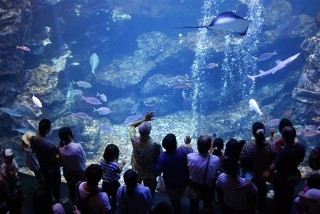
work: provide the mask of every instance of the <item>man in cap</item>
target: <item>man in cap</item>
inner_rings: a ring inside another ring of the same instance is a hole
[[[154,142],[154,141],[150,136],[151,128],[151,124],[149,121],[153,120],[154,112],[148,112],[142,120],[134,122],[130,125],[130,138],[133,148],[132,161],[131,159],[132,168],[138,172],[139,176],[139,183],[143,182],[145,186],[149,187],[154,198],[154,195],[157,183],[156,179],[157,175],[154,169],[159,155],[162,149],[160,144]],[[137,126],[140,135],[136,137],[136,130]]]
[[[28,168],[32,171],[34,172],[35,176],[40,184],[43,184],[43,179],[38,161],[36,156],[35,153],[33,153],[30,145],[30,141],[31,137],[35,136],[36,134],[32,132],[29,131],[22,135],[22,140],[21,147],[25,154],[25,163]]]

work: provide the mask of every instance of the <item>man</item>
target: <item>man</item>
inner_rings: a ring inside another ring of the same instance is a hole
[[[131,159],[132,168],[138,172],[139,176],[139,184],[143,181],[144,185],[150,188],[153,198],[156,189],[157,181],[156,179],[157,175],[154,169],[159,155],[161,151],[161,147],[160,144],[154,142],[150,136],[151,128],[151,124],[149,121],[153,120],[154,112],[148,112],[145,116],[143,120],[138,121],[134,122],[130,125],[130,138],[132,145],[133,149],[132,160]],[[136,136],[136,128],[138,127],[140,136]]]
[[[217,173],[220,168],[220,160],[217,156],[209,154],[209,149],[210,151],[212,144],[212,138],[206,135],[203,135],[198,138],[197,142],[197,146],[198,152],[190,153],[187,156],[187,161],[188,167],[190,174],[190,181],[188,186],[186,190],[186,193],[190,200],[190,214],[195,214],[199,212],[199,201],[203,199],[203,207],[208,210],[213,211],[213,204],[215,188],[215,182],[217,177]]]
[[[56,203],[60,201],[60,188],[61,184],[60,163],[58,157],[58,150],[56,146],[49,140],[45,137],[50,133],[51,127],[51,121],[48,119],[43,119],[39,122],[38,129],[38,135],[31,137],[30,144],[31,142],[31,147],[32,151],[36,154],[42,173],[43,171],[44,187],[48,194],[53,196]]]
[[[168,133],[162,141],[162,145],[166,151],[161,153],[159,157],[155,168],[159,175],[163,172],[163,178],[166,189],[165,191],[170,200],[173,210],[175,214],[181,214],[181,199],[184,195],[184,193],[189,181],[189,172],[187,164],[187,155],[193,151],[191,144],[191,140],[190,136],[185,136],[185,144],[177,148],[177,142],[176,137],[173,133]]]
[[[290,214],[293,200],[295,186],[297,185],[300,180],[301,176],[298,166],[303,160],[305,155],[305,149],[304,145],[295,142],[296,132],[294,127],[287,126],[282,129],[282,138],[285,144],[284,148],[280,149],[275,158],[270,166],[263,174],[263,178],[266,179],[274,172],[277,171],[274,176],[274,184],[273,182],[275,197],[274,196],[275,203],[276,213],[286,214]]]

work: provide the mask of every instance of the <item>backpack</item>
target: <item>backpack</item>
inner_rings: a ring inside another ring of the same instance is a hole
[[[79,188],[80,184],[84,181],[79,181],[76,186],[76,201],[75,206],[76,204],[77,208],[81,213],[82,214],[92,214],[91,209],[88,203],[93,196],[100,193],[102,191],[99,188],[92,192],[86,197],[82,199],[80,197]]]

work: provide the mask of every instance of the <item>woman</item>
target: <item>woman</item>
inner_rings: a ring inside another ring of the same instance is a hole
[[[138,173],[132,169],[128,169],[124,174],[124,181],[126,185],[119,188],[117,194],[117,200],[116,213],[121,214],[125,213],[128,214],[149,214],[154,203],[152,195],[150,189],[138,183]]]
[[[69,193],[69,197],[74,204],[76,200],[76,184],[80,181],[85,179],[86,159],[86,155],[81,144],[73,142],[74,135],[69,127],[64,127],[59,130],[59,136],[61,140],[59,150],[59,154],[62,162],[63,168],[63,173],[68,185]]]

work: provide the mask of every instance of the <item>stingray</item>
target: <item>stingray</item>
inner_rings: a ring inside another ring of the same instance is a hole
[[[222,13],[221,13],[213,19],[209,25],[194,26],[190,26],[178,27],[176,28],[205,28],[209,30],[219,30],[232,32],[236,32],[240,34],[242,36],[246,35],[248,28],[249,25],[251,21],[241,17],[232,12],[224,12]]]

